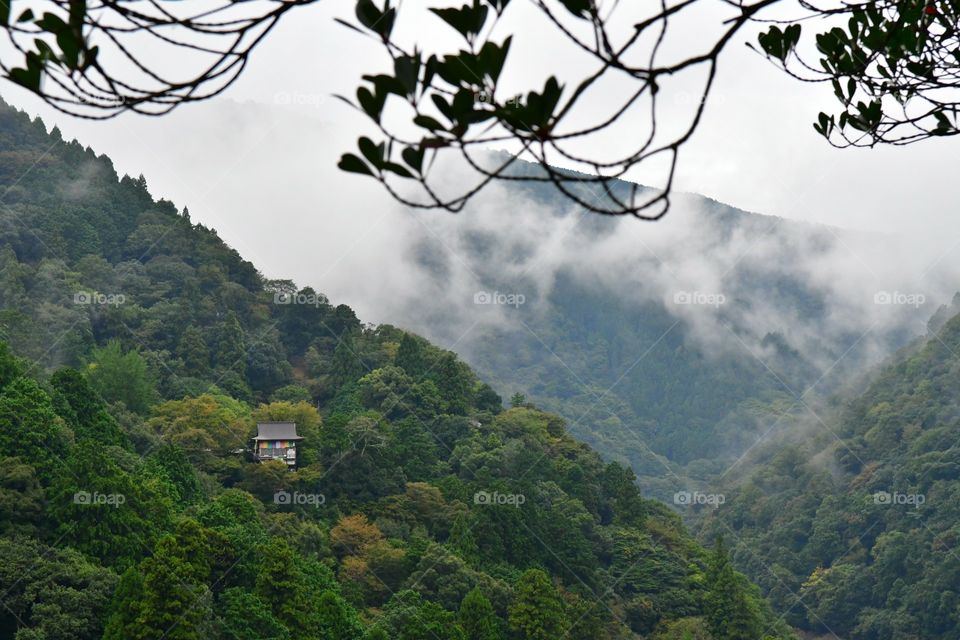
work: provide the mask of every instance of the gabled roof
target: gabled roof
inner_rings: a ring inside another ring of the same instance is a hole
[[[266,422],[262,423],[258,423],[258,433],[254,440],[302,440],[302,437],[298,436],[296,430],[296,424],[292,422]]]

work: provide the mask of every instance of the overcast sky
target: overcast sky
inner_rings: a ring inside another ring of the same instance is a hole
[[[383,66],[384,59],[377,45],[332,22],[335,15],[348,16],[353,2],[329,0],[291,13],[257,51],[243,77],[223,96],[207,103],[185,106],[169,116],[154,119],[128,115],[106,122],[87,122],[54,113],[30,95],[8,83],[2,88],[4,98],[112,158],[120,173],[145,174],[153,194],[190,207],[193,218],[211,226],[270,277],[288,276],[334,294],[349,296],[350,284],[376,275],[361,269],[377,259],[371,252],[387,250],[401,213],[370,179],[338,173],[334,163],[366,125],[347,106],[329,97],[335,92],[352,95],[360,75]],[[722,59],[716,88],[701,126],[680,157],[677,190],[700,193],[747,210],[844,227],[903,233],[935,231],[940,240],[957,235],[955,187],[958,145],[954,140],[935,140],[907,148],[839,151],[828,146],[810,126],[818,111],[833,104],[827,88],[795,83],[743,45],[752,32],[744,32],[731,43]],[[518,33],[511,73],[517,83],[555,70],[574,73],[583,68],[537,18],[528,3],[516,0],[510,8],[515,20],[503,26]],[[446,38],[451,31],[437,19],[414,10],[400,28],[406,37]],[[684,25],[672,47],[702,41],[716,24],[716,14],[708,8],[697,20]],[[673,87],[678,115],[691,85]],[[438,212],[420,215],[415,230],[429,223],[430,217],[450,215]],[[618,134],[626,138],[644,133],[627,128]]]

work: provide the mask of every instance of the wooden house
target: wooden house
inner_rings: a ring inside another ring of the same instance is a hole
[[[296,423],[290,422],[266,422],[257,424],[257,435],[253,438],[254,450],[254,456],[258,461],[275,460],[283,460],[291,470],[296,468],[297,462],[297,445],[303,438],[298,435],[296,429]]]

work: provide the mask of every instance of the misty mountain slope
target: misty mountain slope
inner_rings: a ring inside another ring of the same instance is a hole
[[[653,224],[574,212],[546,186],[516,193],[512,187],[501,188],[456,219],[419,217],[431,231],[408,249],[406,267],[421,294],[414,300],[394,300],[395,315],[404,324],[457,350],[507,398],[516,392],[567,417],[572,432],[610,457],[630,464],[641,476],[642,487],[665,499],[679,489],[677,475],[705,478],[722,472],[765,433],[786,424],[785,413],[804,413],[923,329],[932,300],[948,289],[948,278],[930,275],[922,304],[877,305],[876,296],[918,290],[907,268],[899,269],[886,259],[897,239],[815,226],[745,212],[698,196],[679,196],[668,218]]]
[[[117,175],[109,158],[47,132],[41,122],[0,104],[0,189],[12,196],[0,217],[0,640],[175,638],[186,640],[401,640],[527,637],[673,640],[735,622],[779,640],[795,637],[745,578],[733,570],[722,547],[712,553],[696,542],[668,506],[641,496],[631,470],[603,458],[565,431],[563,418],[534,408],[503,409],[500,398],[456,355],[391,325],[362,324],[352,309],[286,280],[268,280],[208,228],[192,221],[187,212],[151,195],[145,179]],[[272,447],[282,459],[255,461],[250,443],[259,422],[295,422],[299,440]]]
[[[806,437],[758,450],[756,459],[713,489],[727,496],[720,508],[703,510],[702,536],[724,533],[732,543],[737,564],[756,579],[791,623],[802,628],[856,640],[890,640],[903,638],[946,639],[960,636],[960,447],[960,324],[959,307],[953,303],[950,321],[932,323],[930,335],[908,346],[877,373],[866,391],[825,416],[825,423],[806,427]],[[796,606],[801,598],[808,608]],[[949,314],[942,308],[939,318]]]

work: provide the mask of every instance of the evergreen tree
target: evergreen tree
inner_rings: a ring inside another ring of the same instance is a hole
[[[0,450],[16,454],[31,463],[43,478],[49,479],[61,462],[66,452],[66,439],[61,419],[55,414],[50,397],[34,380],[27,378],[17,378],[6,386],[0,396]]]
[[[563,601],[547,574],[539,569],[529,569],[521,575],[516,584],[514,601],[509,610],[509,625],[520,640],[552,640],[562,637],[568,631],[569,623],[565,614]]]
[[[215,356],[215,366],[222,371],[234,371],[241,377],[245,377],[247,356],[244,333],[236,312],[230,311],[225,321],[220,328],[217,343],[217,350]]]
[[[150,549],[161,531],[169,527],[171,506],[168,498],[158,492],[156,486],[144,481],[143,477],[128,472],[118,464],[113,450],[103,448],[94,442],[84,441],[76,445],[67,457],[50,489],[48,513],[53,521],[59,523],[59,532],[62,542],[101,560],[103,564],[123,569],[135,563],[143,554],[145,549]]]
[[[525,395],[519,392],[515,392],[512,397],[510,401],[511,407],[515,408],[524,406],[526,403],[526,399]]]
[[[731,563],[724,539],[720,536],[711,555],[707,573],[707,593],[705,597],[705,611],[710,630],[714,637],[726,640],[757,640],[760,636],[760,624],[756,604],[747,593]]]
[[[237,587],[232,587],[224,591],[218,599],[217,608],[221,637],[225,640],[290,640],[290,635],[287,629],[275,618],[267,605],[256,595]]]
[[[465,415],[472,404],[472,375],[466,365],[458,360],[455,354],[451,352],[445,352],[440,358],[430,376],[435,383],[445,404],[446,413]]]
[[[343,598],[333,591],[325,590],[315,600],[310,608],[314,628],[314,637],[318,640],[356,640],[362,636],[363,630],[355,611]]]
[[[88,439],[96,442],[102,446],[111,445],[129,447],[128,439],[115,420],[106,410],[103,403],[80,372],[70,368],[63,368],[54,373],[49,381],[55,392],[54,399],[58,406],[58,413],[67,419],[74,432],[75,438],[79,440]]]
[[[354,339],[350,333],[343,333],[336,347],[332,358],[330,375],[336,387],[355,382],[367,373],[366,369],[358,354]]]
[[[405,333],[400,342],[396,357],[395,364],[402,369],[415,381],[419,381],[429,368],[426,359],[425,349],[423,341],[412,335]]]
[[[205,625],[209,624],[213,616],[209,588],[198,579],[197,568],[185,558],[178,541],[174,536],[168,535],[159,541],[154,554],[142,562],[143,582],[143,595],[135,625],[127,630],[129,640],[198,640],[204,636]]]
[[[210,355],[209,350],[201,332],[197,327],[190,325],[185,329],[177,346],[176,354],[183,362],[185,371],[190,375],[201,376],[205,374],[209,366]]]
[[[475,587],[466,595],[461,603],[458,613],[458,621],[464,632],[467,640],[501,640],[503,636],[500,627],[500,623],[489,600],[485,597],[479,587]]]

